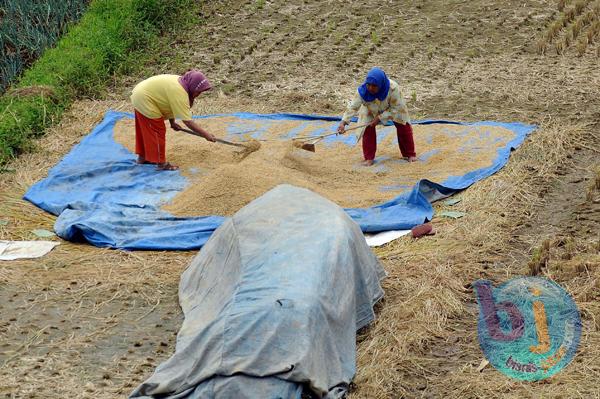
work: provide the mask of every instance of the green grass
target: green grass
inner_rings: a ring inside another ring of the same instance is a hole
[[[381,41],[381,39],[377,34],[377,32],[373,31],[371,33],[371,39],[372,43],[376,46],[380,45]]]
[[[11,0],[3,0],[0,5],[0,93],[4,90],[21,72],[39,58],[45,49],[55,44],[68,27],[81,18],[89,2],[88,0],[39,0],[33,1]]]
[[[59,120],[62,113],[76,98],[96,97],[102,94],[106,87],[106,83],[114,74],[127,73],[140,68],[151,51],[146,51],[160,44],[161,35],[194,21],[194,0],[93,0],[79,24],[73,26],[59,42],[56,47],[46,51],[21,78],[14,88],[42,85],[50,86],[56,95],[51,98],[45,95],[17,96],[9,91],[0,97],[0,166],[30,148],[31,138],[41,135],[47,127]]]

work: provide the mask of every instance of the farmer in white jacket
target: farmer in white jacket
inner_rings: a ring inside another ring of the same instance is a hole
[[[410,162],[417,161],[414,145],[413,134],[407,108],[404,100],[401,95],[398,83],[388,78],[383,70],[373,67],[368,73],[364,83],[358,87],[357,93],[344,114],[338,129],[339,134],[343,134],[352,117],[359,113],[359,123],[370,123],[365,129],[362,138],[362,143],[364,159],[364,165],[369,166],[373,165],[375,157],[377,144],[376,135],[376,127],[380,122],[385,123],[392,120],[396,128],[399,147],[403,158]]]

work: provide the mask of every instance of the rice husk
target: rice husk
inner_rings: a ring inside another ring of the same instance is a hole
[[[235,116],[209,118],[200,120],[201,126],[219,137],[229,128],[243,124],[244,129],[255,128],[263,130],[264,145],[254,139],[245,143],[249,148],[239,153],[228,146],[208,142],[198,137],[171,131],[167,135],[167,159],[172,163],[180,166],[182,174],[190,179],[190,185],[162,208],[175,216],[220,215],[229,216],[251,201],[279,184],[286,183],[307,188],[318,193],[344,207],[368,207],[391,199],[410,188],[420,179],[442,182],[451,176],[462,175],[470,171],[490,166],[497,155],[495,151],[516,136],[510,130],[494,126],[471,126],[436,124],[413,126],[416,150],[422,159],[411,164],[401,158],[393,127],[378,127],[378,137],[382,138],[378,144],[377,163],[371,167],[361,167],[362,155],[360,145],[353,146],[338,142],[319,142],[315,153],[301,150],[290,139],[292,135],[316,135],[325,128],[330,128],[331,122],[315,121],[269,121],[241,120]],[[130,119],[122,119],[114,128],[115,139],[131,151],[135,148],[134,122]],[[242,141],[239,136],[229,135],[227,140]]]

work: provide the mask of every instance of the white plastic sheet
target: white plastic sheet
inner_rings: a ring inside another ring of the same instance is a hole
[[[52,250],[56,246],[60,244],[60,242],[54,241],[6,241],[0,240],[0,260],[7,261],[19,259],[34,258],[42,257]]]

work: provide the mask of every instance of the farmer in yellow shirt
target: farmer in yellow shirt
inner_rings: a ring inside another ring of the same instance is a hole
[[[191,70],[181,76],[164,74],[151,77],[137,84],[132,92],[131,100],[135,109],[136,149],[139,164],[156,164],[159,170],[177,170],[177,166],[169,164],[166,160],[165,147],[166,128],[164,120],[169,119],[171,128],[177,131],[183,129],[174,119],[180,119],[190,129],[200,136],[211,142],[215,142],[215,137],[192,120],[191,108],[195,98],[205,91],[209,90],[213,87],[201,71]]]
[[[359,123],[369,123],[362,134],[362,143],[364,159],[363,164],[367,166],[373,165],[377,148],[376,127],[380,122],[384,123],[392,121],[396,127],[398,143],[402,157],[409,162],[413,162],[417,160],[414,146],[413,133],[407,108],[404,100],[401,95],[398,83],[388,78],[383,70],[373,67],[368,73],[364,83],[358,87],[356,94],[347,109],[338,128],[338,133],[343,134],[352,117],[358,112],[359,116]]]

